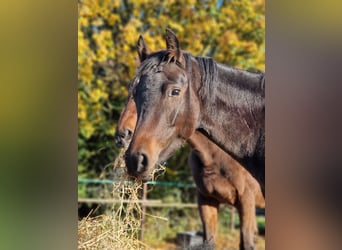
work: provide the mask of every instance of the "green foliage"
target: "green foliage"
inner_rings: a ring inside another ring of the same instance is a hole
[[[200,1],[188,0],[184,1],[172,0],[168,1],[140,0],[135,1],[125,0],[79,0],[78,5],[78,122],[79,126],[78,137],[79,152],[78,159],[78,172],[80,177],[95,178],[101,176],[110,176],[112,169],[110,165],[118,154],[118,149],[114,146],[113,135],[115,131],[116,124],[128,93],[126,86],[135,74],[137,61],[136,44],[138,38],[141,33],[152,51],[165,48],[164,34],[166,28],[171,28],[180,40],[182,49],[195,55],[210,56],[215,58],[219,62],[239,68],[251,70],[264,70],[265,34],[264,0],[237,0],[223,1],[219,6],[218,1],[210,0]],[[185,147],[168,161],[167,173],[163,176],[161,180],[192,182],[187,161],[189,148]],[[84,189],[80,188],[79,194],[86,195]]]
[[[265,232],[265,216],[257,216],[257,225],[260,233],[261,232]]]

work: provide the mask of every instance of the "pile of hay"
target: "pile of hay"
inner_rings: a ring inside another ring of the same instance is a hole
[[[139,200],[142,190],[142,183],[137,181],[131,181],[127,174],[124,159],[124,150],[122,150],[114,163],[113,172],[114,170],[115,180],[113,190],[113,199],[122,201],[113,205],[112,212],[110,213],[95,217],[88,216],[88,217],[82,219],[78,224],[78,249],[149,249],[149,247],[139,240],[139,235],[141,228],[141,222],[143,214]],[[164,170],[166,169],[162,166],[157,170]]]

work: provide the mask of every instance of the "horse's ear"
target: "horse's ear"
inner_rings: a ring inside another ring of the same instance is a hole
[[[175,62],[178,61],[184,68],[185,66],[185,59],[183,55],[179,46],[179,42],[176,36],[171,29],[166,29],[166,45],[168,53],[168,62],[172,61],[173,58]]]
[[[146,58],[150,53],[150,51],[145,42],[142,36],[143,35],[140,35],[137,43],[137,48],[140,61],[141,62],[145,60]]]

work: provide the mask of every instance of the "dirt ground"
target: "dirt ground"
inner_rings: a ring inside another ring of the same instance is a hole
[[[227,232],[219,232],[218,237],[216,241],[216,250],[239,250],[239,239],[240,235],[238,229],[234,229],[234,230]],[[179,249],[176,244],[176,239],[165,239],[158,242],[148,242],[148,245],[152,248],[150,249],[159,250],[174,250]],[[265,239],[263,235],[258,235],[257,240],[256,246],[256,250],[264,250],[265,248]]]

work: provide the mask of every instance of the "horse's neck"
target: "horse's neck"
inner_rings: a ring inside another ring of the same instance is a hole
[[[213,142],[208,139],[205,135],[198,131],[195,131],[187,140],[193,150],[199,158],[202,163],[202,166],[207,169],[218,169],[225,165],[226,170],[233,171],[245,171],[241,165],[228,154],[225,152]]]
[[[258,145],[263,143],[264,133],[264,99],[262,91],[255,93],[250,89],[256,80],[255,76],[251,74],[242,75],[241,71],[236,71],[232,70],[227,74],[227,70],[221,66],[218,66],[216,83],[211,86],[206,86],[207,89],[204,95],[200,97],[202,104],[200,123],[199,127],[204,134],[213,141],[225,151],[238,158],[253,157],[257,154],[261,155],[265,152],[259,152],[264,150],[263,145]],[[239,77],[246,77],[243,81],[244,86],[238,85]],[[244,83],[251,79],[251,83]]]
[[[212,154],[214,150],[221,150],[211,142],[208,138],[196,130],[187,140],[187,141],[200,159],[204,166],[210,166],[213,161],[214,161],[213,156],[213,154]]]

